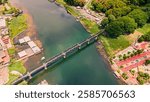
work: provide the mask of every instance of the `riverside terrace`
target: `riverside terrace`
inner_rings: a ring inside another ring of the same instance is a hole
[[[55,56],[50,59],[34,70],[30,72],[29,72],[18,79],[11,84],[16,85],[20,83],[25,80],[27,81],[29,78],[29,80],[36,75],[41,72],[48,69],[48,68],[52,68],[52,66],[58,63],[64,59],[68,57],[77,52],[86,47],[90,44],[95,43],[93,42],[97,41],[98,37],[101,33],[99,33],[97,34],[92,36],[86,39],[80,43],[78,43],[73,46],[69,48],[63,52]]]

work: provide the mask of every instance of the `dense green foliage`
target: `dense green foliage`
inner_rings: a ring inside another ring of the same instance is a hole
[[[27,29],[26,16],[25,15],[21,15],[21,16],[16,17],[11,20],[9,25],[8,28],[9,26],[10,36],[13,38],[20,33],[26,29]]]
[[[145,63],[145,65],[149,65],[150,64],[150,60],[146,60]]]
[[[149,16],[150,18],[150,5],[147,4],[150,0],[93,0],[92,5],[92,9],[98,12],[102,12],[106,14],[107,18],[104,19],[101,24],[102,27],[106,29],[105,30],[109,36],[115,38],[121,35],[126,34],[133,33],[134,31],[137,27],[141,27],[145,25],[148,21],[149,20],[150,22]]]
[[[150,1],[148,0],[125,0],[130,4],[139,5],[143,5],[147,3],[150,3]]]
[[[138,42],[146,41],[150,41],[150,31],[149,33],[141,36],[138,40]]]
[[[131,53],[130,51],[126,54],[120,55],[118,56],[120,61],[123,60],[127,60],[125,59],[130,58],[137,55],[141,54],[144,50],[143,49],[139,49],[137,50],[133,50]]]
[[[10,8],[12,9],[6,10],[6,8],[3,12],[3,14],[14,14],[12,15],[16,17],[20,14],[21,14],[20,10],[16,8],[12,7]]]
[[[148,73],[138,72],[137,82],[138,80],[139,84],[143,84],[147,82],[150,78],[150,75]]]
[[[106,32],[108,32],[109,36],[112,37],[118,37],[120,35],[127,33],[133,33],[136,28],[137,28],[137,23],[136,25],[135,20],[127,16],[123,16],[125,17],[122,17],[114,21],[110,22],[108,26],[106,28]]]
[[[79,6],[83,7],[85,3],[85,0],[63,0],[70,5],[77,6]]]
[[[143,11],[139,9],[134,9],[133,11],[128,14],[128,16],[134,19],[135,19],[136,23],[140,26],[141,26],[145,25],[149,18],[146,12]]]
[[[7,2],[9,0],[0,0],[0,4],[3,4]]]
[[[128,75],[125,73],[123,73],[122,76],[126,81],[128,79]]]

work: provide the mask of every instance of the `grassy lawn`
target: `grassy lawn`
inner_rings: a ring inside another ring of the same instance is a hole
[[[20,83],[18,84],[20,85],[27,85],[29,84],[25,81],[24,81]]]
[[[137,29],[137,31],[142,32],[140,33],[147,34],[149,31],[150,33],[150,24],[147,24],[145,25],[141,28]]]
[[[81,16],[79,15],[81,14],[72,7],[67,5],[66,5],[65,6],[65,7],[68,13],[69,13],[75,17]]]
[[[66,3],[65,4],[64,0],[56,0],[56,3],[57,1],[60,5],[61,4],[65,5]]]
[[[104,45],[107,52],[110,56],[110,57],[114,57],[112,56],[117,52],[126,48],[129,46],[130,46],[130,42],[128,41],[127,36],[123,35],[119,36],[119,37],[115,39],[109,38],[102,36],[100,36],[100,39]]]
[[[7,85],[9,85],[19,77],[20,76],[9,74],[9,82],[8,80]]]
[[[9,49],[8,48],[8,52],[10,56],[13,56],[15,53],[16,52],[14,47]]]
[[[24,67],[22,62],[20,61],[14,61],[16,60],[10,62],[12,63],[9,65],[9,69],[10,73],[12,71],[17,71],[21,73],[22,74],[24,74],[26,72],[26,68]]]
[[[82,17],[81,22],[88,30],[88,32],[92,33],[90,34],[95,34],[99,32],[100,31],[99,26],[100,25],[98,25],[94,22],[85,18],[83,18]]]
[[[57,2],[58,3],[63,5],[64,7],[65,5],[66,10],[72,15],[75,17],[78,17],[79,16],[79,12],[78,12],[71,6],[67,5],[64,1],[65,0],[56,0]]]
[[[9,76],[9,80],[7,84],[10,84],[14,81],[20,76],[18,75],[14,75],[10,73],[12,71],[16,71],[22,73],[20,74],[24,74],[26,71],[26,69],[23,65],[23,63],[19,61],[20,62],[16,62],[14,59],[12,62],[11,60],[11,63],[8,68],[9,68]]]
[[[26,29],[27,29],[26,15],[25,17],[25,15],[21,15],[21,16],[16,17],[11,20],[9,26],[8,26],[11,36],[11,38],[13,38]]]

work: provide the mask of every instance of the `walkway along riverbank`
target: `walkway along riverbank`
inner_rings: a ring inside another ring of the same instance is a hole
[[[12,83],[14,85],[16,85],[20,83],[25,80],[25,81],[30,80],[39,73],[43,71],[49,69],[47,68],[52,68],[53,64],[54,66],[55,64],[60,62],[61,59],[61,62],[63,58],[64,59],[68,57],[81,50],[89,45],[94,43],[94,42],[98,40],[98,36],[102,33],[98,33],[98,34],[92,36],[81,42],[76,44],[63,52],[55,56],[50,59],[34,70],[30,72],[26,72],[28,73],[24,75]]]

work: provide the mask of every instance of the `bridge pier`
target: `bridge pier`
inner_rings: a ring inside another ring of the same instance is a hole
[[[99,38],[96,36],[95,39],[96,40]]]
[[[32,79],[32,77],[30,73],[28,71],[27,74],[29,77],[29,79]]]
[[[66,58],[66,53],[62,53],[64,58]]]
[[[87,40],[88,44],[90,44],[90,40],[88,38]]]
[[[81,44],[78,44],[78,48],[80,51],[81,47]]]
[[[44,69],[47,70],[47,64],[45,63],[43,63]]]

